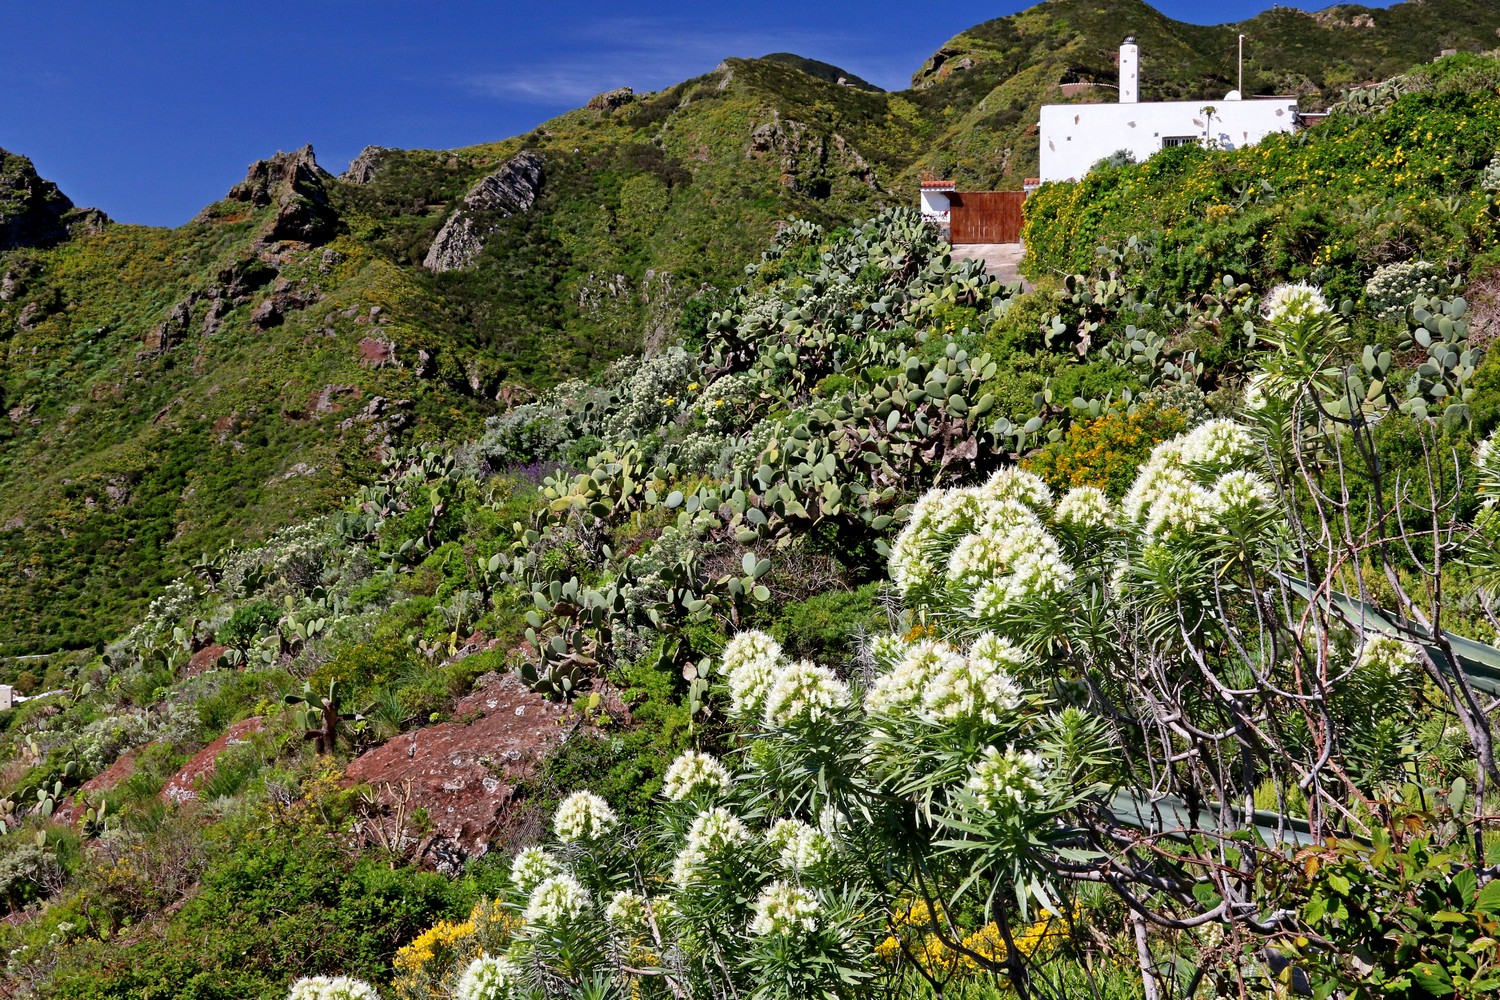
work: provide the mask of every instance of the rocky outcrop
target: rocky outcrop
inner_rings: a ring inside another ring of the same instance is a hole
[[[508,161],[498,170],[482,179],[469,190],[459,208],[450,215],[425,257],[424,266],[433,271],[447,271],[466,268],[481,252],[498,219],[527,211],[532,205],[541,189],[544,177],[544,160],[532,151],[523,151]]]
[[[826,198],[831,194],[833,185],[840,180],[850,180],[876,191],[880,189],[874,169],[864,157],[838,133],[824,135],[799,122],[774,116],[772,120],[753,129],[747,156],[752,159],[777,158],[780,166],[780,181],[785,186],[814,198]]]
[[[486,674],[475,684],[476,691],[463,699],[453,711],[454,720],[405,733],[361,755],[345,769],[347,780],[370,785],[386,810],[425,808],[431,821],[431,831],[413,853],[426,858],[437,840],[454,846],[466,856],[484,853],[518,818],[511,812],[522,783],[534,774],[535,767],[567,733],[560,724],[569,718],[569,711],[526,689],[513,675]]]
[[[359,185],[368,184],[374,179],[383,159],[391,150],[385,147],[372,145],[366,147],[353,159],[344,173],[340,176],[340,180]]]
[[[40,177],[28,158],[0,149],[0,251],[26,247],[49,247],[74,236],[100,231],[111,220],[97,209],[78,209],[53,182]]]
[[[232,188],[227,196],[229,200],[245,203],[257,208],[275,206],[275,218],[260,236],[263,243],[293,240],[315,245],[324,242],[336,233],[337,216],[330,203],[325,184],[332,177],[318,165],[311,144],[290,153],[279,152],[270,159],[257,162],[250,167],[246,180]]]
[[[973,54],[964,50],[945,45],[932,55],[912,78],[912,90],[925,90],[942,81],[956,72],[961,72],[972,68],[977,64]]]
[[[633,88],[626,86],[601,93],[590,99],[587,105],[590,110],[609,111],[634,103],[635,99]]]
[[[320,298],[320,294],[294,287],[273,268],[258,257],[233,262],[220,269],[215,280],[203,288],[193,291],[173,305],[164,318],[146,334],[142,345],[147,353],[164,353],[191,336],[196,326],[206,338],[217,333],[225,316],[236,307],[250,302],[260,290],[275,282],[271,295],[258,303],[251,313],[250,322],[262,330],[280,324],[288,312],[305,308]]]
[[[204,782],[212,776],[216,770],[219,756],[231,747],[250,742],[254,734],[264,728],[264,720],[260,717],[253,717],[235,723],[222,735],[210,743],[192,757],[162,788],[158,794],[163,801],[182,803],[197,800]]]

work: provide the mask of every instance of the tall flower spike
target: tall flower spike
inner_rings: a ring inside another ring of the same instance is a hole
[[[505,1000],[511,995],[521,976],[521,970],[515,963],[506,958],[481,955],[470,962],[461,975],[453,995],[454,1000]]]
[[[568,795],[559,806],[554,818],[554,831],[559,841],[565,844],[580,840],[594,840],[609,832],[618,824],[618,818],[613,810],[603,798],[591,792],[581,791]]]
[[[805,722],[814,722],[849,704],[849,692],[847,686],[828,668],[806,661],[800,661],[785,668],[778,673],[766,697],[764,719],[766,726],[781,728]]]
[[[753,915],[748,928],[750,934],[757,936],[778,936],[797,937],[816,931],[818,924],[819,906],[811,894],[799,887],[783,881],[773,881],[753,903]]]
[[[545,879],[533,889],[524,912],[524,918],[527,923],[542,926],[558,926],[575,919],[588,907],[590,899],[587,891],[571,874],[561,874]]]
[[[518,891],[528,895],[538,883],[561,870],[561,865],[555,858],[542,848],[533,846],[518,852],[511,864],[511,881]]]
[[[1295,323],[1310,317],[1330,312],[1327,302],[1319,289],[1312,285],[1300,282],[1278,285],[1268,294],[1263,304],[1263,315],[1272,324]]]
[[[669,801],[681,801],[696,793],[705,792],[711,794],[728,790],[732,782],[730,772],[719,760],[711,755],[694,750],[687,750],[670,765],[664,778],[662,793]]]

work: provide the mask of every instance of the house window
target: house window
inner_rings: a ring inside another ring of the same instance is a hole
[[[1199,143],[1201,137],[1195,136],[1164,136],[1161,140],[1163,149],[1189,145],[1194,145]]]

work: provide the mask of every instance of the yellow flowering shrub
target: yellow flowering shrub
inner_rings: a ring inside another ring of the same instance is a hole
[[[878,958],[894,967],[911,958],[932,978],[945,980],[984,971],[984,966],[1006,962],[1008,950],[998,924],[992,921],[975,931],[967,933],[956,927],[947,927],[949,940],[962,933],[961,948],[951,948],[936,932],[940,922],[946,923],[941,902],[929,907],[924,900],[916,900],[895,909],[891,918],[890,933],[875,949]],[[1013,937],[1018,953],[1027,958],[1046,953],[1067,940],[1069,927],[1076,917],[1076,912],[1064,917],[1043,909],[1037,920],[1014,932]]]
[[[459,976],[472,960],[482,954],[499,954],[504,951],[512,934],[518,927],[518,919],[501,908],[498,901],[481,900],[464,921],[439,921],[399,950],[392,962],[395,971],[391,991],[396,1000],[429,1000],[433,997],[450,995]]]
[[[1186,429],[1186,420],[1180,412],[1146,405],[1130,413],[1110,413],[1095,419],[1074,423],[1062,439],[1048,444],[1022,463],[1023,468],[1040,476],[1056,491],[1061,492],[1080,486],[1092,486],[1103,490],[1114,499],[1124,494],[1155,446]]]

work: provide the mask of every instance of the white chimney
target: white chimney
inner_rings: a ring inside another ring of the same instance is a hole
[[[1137,103],[1139,99],[1139,56],[1138,47],[1134,36],[1127,36],[1121,46],[1119,52],[1119,103]]]

